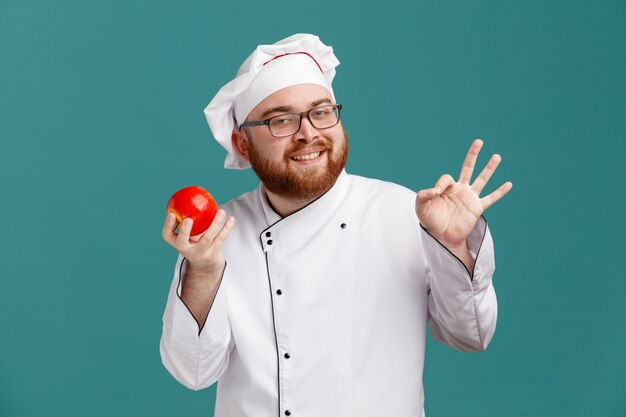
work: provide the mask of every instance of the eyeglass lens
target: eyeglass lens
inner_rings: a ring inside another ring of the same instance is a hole
[[[301,122],[301,115],[297,113],[288,113],[290,114],[279,115],[269,120],[269,127],[273,136],[289,136],[295,133],[299,130]],[[320,129],[332,127],[338,123],[339,111],[335,105],[317,107],[308,112],[308,118],[313,126]]]

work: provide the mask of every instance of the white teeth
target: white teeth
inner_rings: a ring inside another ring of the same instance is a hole
[[[297,160],[311,160],[316,158],[319,157],[319,156],[321,152],[315,152],[310,154],[298,156],[293,156],[292,159]]]

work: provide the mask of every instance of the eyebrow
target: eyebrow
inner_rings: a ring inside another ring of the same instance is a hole
[[[266,110],[261,116],[261,120],[273,113],[285,113],[293,111],[293,106],[277,106]],[[322,98],[311,103],[311,107],[316,107],[323,103],[327,103],[332,104],[331,100],[328,98]]]

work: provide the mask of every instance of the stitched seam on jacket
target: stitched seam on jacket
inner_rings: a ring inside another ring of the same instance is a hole
[[[480,347],[479,345],[479,350],[484,350],[484,341],[480,327],[480,323],[479,321],[478,314],[476,306],[476,297],[473,278],[481,249],[486,235],[487,226],[487,222],[484,216],[480,216],[483,218],[485,224],[484,226],[482,239],[476,254],[476,256],[472,273],[472,280],[471,284],[472,288],[472,297],[474,313],[476,322],[479,339]]]
[[[276,323],[274,311],[273,292],[271,281],[271,277],[267,252],[265,254],[266,266],[270,295],[272,314],[273,332],[274,330],[275,341],[277,360],[277,388],[278,408],[277,406],[278,417],[280,417],[281,405],[281,396],[280,373],[280,358],[276,328]],[[262,239],[262,237],[259,238]]]

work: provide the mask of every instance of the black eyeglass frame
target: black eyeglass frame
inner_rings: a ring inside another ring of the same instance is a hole
[[[313,127],[317,129],[325,129],[330,128],[335,126],[339,123],[341,115],[342,105],[340,104],[329,104],[315,107],[307,111],[302,112],[298,113],[297,112],[280,114],[264,120],[258,121],[254,121],[246,122],[242,123],[239,127],[239,131],[245,126],[258,126],[267,125],[271,135],[278,138],[287,137],[292,135],[296,133],[300,130],[303,117],[307,118]],[[293,133],[286,135],[277,136],[273,132],[270,126],[270,121],[278,117],[283,117],[287,115],[299,115],[299,122],[298,129]],[[311,120],[310,113],[314,111],[319,108],[331,106],[337,113],[337,121],[332,125],[321,128],[316,126],[314,122]]]

